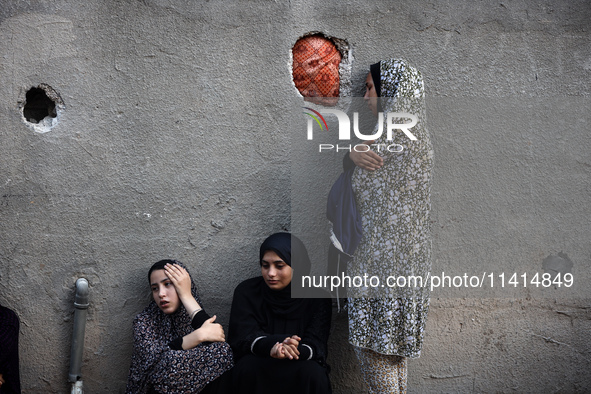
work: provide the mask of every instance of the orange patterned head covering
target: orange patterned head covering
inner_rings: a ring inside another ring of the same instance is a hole
[[[320,35],[312,35],[299,39],[292,49],[293,53],[293,79],[296,87],[303,96],[309,98],[313,98],[309,101],[317,102],[321,104],[326,103],[326,100],[318,99],[314,98],[328,97],[338,97],[340,88],[339,67],[341,59],[341,55],[332,41]]]

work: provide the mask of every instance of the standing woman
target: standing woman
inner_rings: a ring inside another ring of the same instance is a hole
[[[326,361],[327,345],[331,322],[332,304],[330,298],[311,298],[301,299],[291,298],[291,282],[309,273],[311,263],[305,247],[298,238],[288,233],[276,233],[267,238],[260,247],[261,276],[249,279],[238,285],[235,289],[230,318],[229,341],[236,357],[236,365],[232,371],[233,394],[331,394],[331,389]]]
[[[134,349],[128,379],[126,393],[144,393],[216,393],[222,382],[218,378],[233,366],[233,357],[229,346],[226,342],[222,326],[215,322],[216,316],[211,317],[204,311],[198,298],[195,285],[183,264],[173,260],[161,260],[153,265],[148,272],[148,277],[153,300],[135,319],[133,324],[134,338]],[[226,393],[221,388],[219,393]]]
[[[391,141],[387,140],[386,126],[383,126],[383,133],[374,143],[383,145],[379,152],[352,152],[349,159],[357,165],[351,179],[358,208],[362,218],[363,237],[348,266],[348,275],[378,275],[382,284],[390,277],[415,276],[425,280],[430,270],[431,253],[430,222],[430,194],[433,151],[425,123],[424,88],[421,74],[403,60],[392,59],[372,65],[366,80],[366,92],[364,98],[374,114],[383,113],[383,122],[387,123],[387,113],[408,113],[416,116],[418,121],[409,131],[417,140],[412,139],[400,130],[394,130]],[[362,373],[371,393],[405,393],[407,385],[407,358],[419,357],[424,338],[424,330],[429,304],[428,288],[415,287],[408,281],[405,287],[385,287],[350,289],[348,308],[350,334],[349,338],[360,363]],[[396,144],[390,151],[384,147]],[[405,118],[394,123],[408,122]],[[344,163],[347,168],[349,158]]]

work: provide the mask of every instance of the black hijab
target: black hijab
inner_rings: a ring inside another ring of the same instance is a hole
[[[295,334],[300,335],[303,339],[302,343],[309,345],[314,351],[314,359],[324,364],[331,314],[331,300],[327,298],[321,300],[312,298],[291,298],[291,283],[282,290],[272,290],[266,283],[262,275],[244,281],[237,286],[234,292],[230,319],[228,340],[238,358],[255,352],[253,345],[269,341],[271,346],[262,353],[268,354],[273,344]],[[309,273],[311,264],[306,248],[300,239],[288,233],[276,233],[267,238],[261,245],[259,256],[261,260],[266,251],[274,251],[283,261],[294,269],[292,282],[298,278]]]
[[[260,248],[259,261],[261,265],[264,254],[268,251],[273,251],[287,264],[294,269],[292,280],[297,280],[310,272],[311,264],[308,253],[302,241],[295,236],[289,233],[281,232],[269,236],[262,244]],[[282,316],[289,316],[292,318],[300,318],[305,309],[303,307],[304,299],[291,298],[291,281],[288,286],[281,290],[272,290],[266,284],[263,288],[263,299],[275,315]]]
[[[149,270],[148,275],[148,282],[150,282],[151,277],[151,273],[156,270],[164,270],[167,263],[168,264],[178,264],[182,266],[186,269],[182,263],[176,261],[176,260],[165,259],[157,262],[153,264]]]
[[[380,65],[381,61],[377,63],[373,64],[370,67],[370,71],[374,85],[376,92],[378,97],[381,97],[381,76]]]

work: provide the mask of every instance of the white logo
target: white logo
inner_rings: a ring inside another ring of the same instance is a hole
[[[386,126],[387,140],[391,142],[394,130],[401,130],[411,140],[417,140],[417,138],[411,133],[409,129],[415,126],[418,122],[418,117],[412,114],[406,113],[394,113],[388,112],[386,118]],[[339,140],[351,140],[351,123],[347,114],[342,111],[334,109],[323,109],[315,114],[332,114],[336,116],[339,124]],[[373,140],[377,139],[382,135],[384,127],[384,113],[378,113],[378,128],[375,134],[368,135],[362,134],[359,130],[359,117],[357,112],[353,112],[353,130],[356,137],[363,140]],[[313,119],[309,118],[307,125],[307,140],[313,140]],[[410,119],[410,122],[403,122],[404,119]],[[321,119],[324,120],[321,115]]]

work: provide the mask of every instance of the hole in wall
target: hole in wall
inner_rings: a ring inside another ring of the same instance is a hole
[[[25,99],[22,104],[22,113],[26,123],[36,131],[42,133],[49,131],[57,124],[59,114],[65,107],[64,103],[60,95],[50,86],[46,84],[41,84],[36,87],[32,87],[26,92]]]
[[[351,63],[349,47],[348,43],[344,40],[328,36],[320,32],[310,32],[299,38],[294,45],[291,52],[292,60],[291,67],[293,82],[299,93],[308,101],[321,105],[332,106],[336,105],[339,96],[347,95],[350,91],[350,77]]]
[[[23,114],[28,122],[34,123],[38,123],[47,116],[54,118],[58,117],[55,108],[55,103],[48,97],[43,89],[37,88],[31,88],[26,94],[25,104],[23,110]]]

